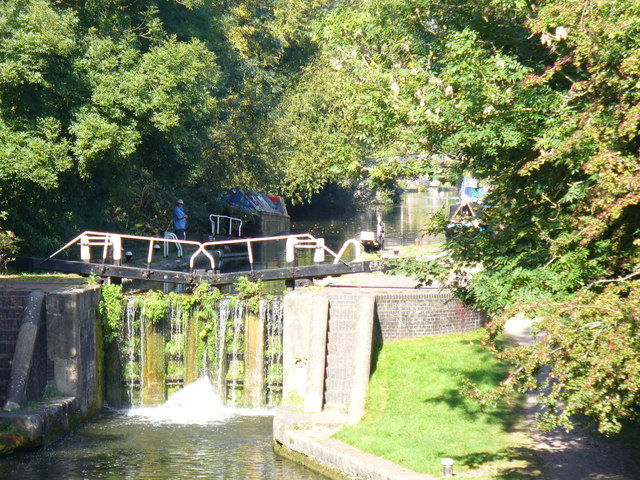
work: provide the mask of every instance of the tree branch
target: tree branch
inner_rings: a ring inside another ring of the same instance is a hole
[[[623,277],[620,277],[612,279],[604,279],[595,281],[586,286],[585,289],[588,289],[596,285],[600,284],[624,281],[634,277],[640,275],[640,270],[637,270]]]

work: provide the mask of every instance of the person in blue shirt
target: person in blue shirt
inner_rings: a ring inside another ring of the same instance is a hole
[[[176,235],[179,240],[186,240],[186,232],[187,220],[188,216],[184,212],[184,201],[180,199],[176,201],[176,205],[173,211],[173,219],[174,231]]]

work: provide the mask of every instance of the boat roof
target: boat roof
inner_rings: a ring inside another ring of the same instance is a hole
[[[268,195],[265,193],[252,190],[247,190],[239,188],[233,188],[227,192],[225,198],[229,205],[236,207],[244,211],[255,214],[266,213],[284,215],[288,215],[283,197],[275,195]]]

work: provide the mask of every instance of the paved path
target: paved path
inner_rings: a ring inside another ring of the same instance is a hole
[[[533,426],[534,416],[541,410],[536,400],[537,394],[534,392],[527,395],[527,418],[535,445],[536,452],[543,461],[543,472],[546,480],[640,480],[640,466],[629,458],[628,453],[612,442],[595,438],[578,426],[570,432],[559,430],[551,432],[543,432]],[[529,344],[535,340],[530,334],[531,320],[522,318],[512,318],[505,324],[505,333],[507,337],[520,344]]]
[[[379,272],[374,273],[363,273],[349,274],[338,277],[325,277],[317,283],[323,286],[335,288],[356,288],[379,289],[387,291],[396,289],[413,290],[417,287],[418,283],[415,279],[408,277],[391,275],[387,275]]]

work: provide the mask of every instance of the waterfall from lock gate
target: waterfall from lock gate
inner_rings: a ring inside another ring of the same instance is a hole
[[[121,406],[135,407],[163,405],[179,389],[194,384],[199,385],[198,395],[208,397],[208,401],[231,407],[253,407],[273,406],[280,403],[282,390],[282,326],[283,304],[281,296],[252,302],[236,298],[223,298],[205,305],[192,305],[181,296],[168,295],[162,299],[166,302],[160,309],[157,297],[127,297],[118,338],[120,371],[119,379]]]

